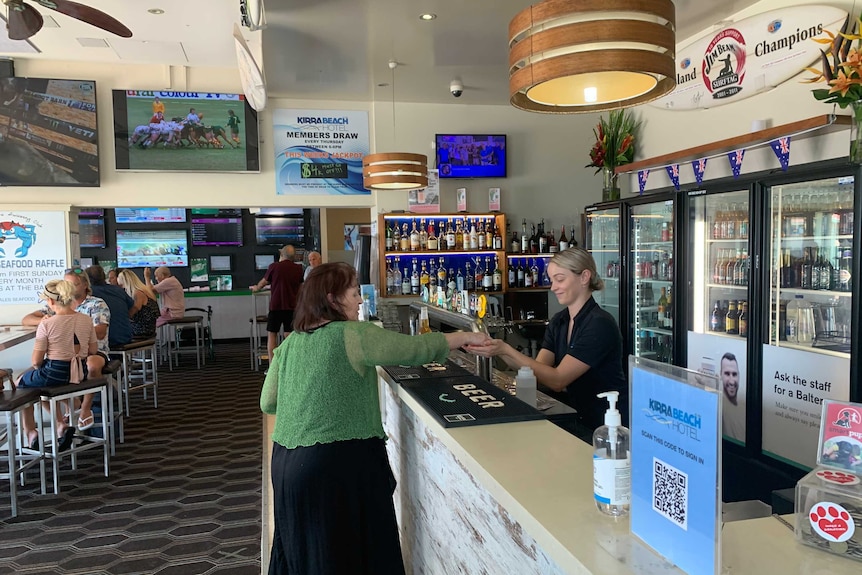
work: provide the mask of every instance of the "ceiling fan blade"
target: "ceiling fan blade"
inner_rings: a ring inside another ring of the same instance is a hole
[[[10,4],[9,8],[7,25],[9,38],[13,40],[24,40],[36,34],[43,27],[43,19],[37,10],[30,6],[23,3],[19,5]]]
[[[42,6],[54,10],[102,29],[119,36],[127,38],[132,37],[132,32],[123,24],[111,16],[101,11],[91,7],[68,0],[35,0]]]

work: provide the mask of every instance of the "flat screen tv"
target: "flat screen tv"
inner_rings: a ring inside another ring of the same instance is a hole
[[[117,170],[146,171],[218,172],[260,172],[257,114],[241,94],[128,90],[113,90],[115,161]]]
[[[435,164],[441,179],[448,178],[502,178],[507,176],[506,135],[469,134],[437,134],[435,139],[436,147],[436,159]]]
[[[96,95],[95,82],[84,80],[62,80],[10,77],[0,79],[0,186],[98,186],[100,182]]]
[[[187,235],[186,230],[117,230],[117,263],[119,268],[156,267],[162,266],[171,267],[187,267],[189,262]]]
[[[182,223],[186,222],[186,212],[185,208],[115,208],[115,219],[118,224],[157,223]]]
[[[257,245],[271,245],[282,246],[288,244],[292,244],[297,247],[303,247],[305,242],[304,235],[304,227],[303,218],[301,217],[261,217],[255,218],[255,232]]]
[[[243,246],[243,240],[242,217],[201,217],[193,215],[191,221],[191,237],[193,246]]]
[[[83,217],[79,215],[78,219],[80,248],[102,248],[106,247],[106,241],[105,222],[104,218],[98,217]]]

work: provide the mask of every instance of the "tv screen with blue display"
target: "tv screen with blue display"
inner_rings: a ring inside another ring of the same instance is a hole
[[[117,263],[119,268],[156,267],[164,266],[169,267],[185,267],[189,265],[187,230],[149,230],[145,231],[131,230],[117,230]]]
[[[436,134],[436,159],[435,164],[441,179],[452,178],[501,178],[507,176],[506,135],[464,134]]]

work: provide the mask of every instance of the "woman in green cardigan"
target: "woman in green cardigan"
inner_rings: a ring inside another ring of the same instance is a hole
[[[463,332],[410,336],[388,331],[370,323],[357,321],[362,300],[354,267],[341,262],[319,265],[301,287],[292,332],[276,350],[261,393],[261,411],[277,416],[273,433],[272,478],[274,494],[275,529],[269,574],[301,573],[305,575],[341,573],[378,575],[404,573],[392,495],[396,484],[387,457],[379,404],[376,365],[418,365],[434,361],[445,362],[450,350],[470,344],[482,345],[490,338],[484,334]]]

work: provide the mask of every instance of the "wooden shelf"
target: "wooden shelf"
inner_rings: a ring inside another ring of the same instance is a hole
[[[780,137],[792,136],[796,139],[805,138],[814,135],[820,135],[848,129],[852,120],[850,116],[826,114],[718,141],[623,165],[616,168],[614,173],[621,174],[626,174],[649,168],[678,164],[728,153],[741,148],[747,148],[768,143]]]

